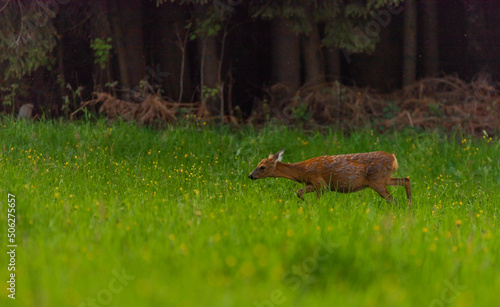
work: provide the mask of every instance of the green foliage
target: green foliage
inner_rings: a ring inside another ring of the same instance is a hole
[[[292,31],[297,34],[310,32],[312,26],[307,17],[305,9],[310,3],[305,4],[300,1],[296,2],[280,1],[273,1],[269,2],[265,1],[255,1],[256,3],[249,8],[253,18],[260,18],[270,20],[277,18],[282,18],[287,20]]]
[[[363,2],[354,2],[341,0],[313,1],[298,1],[284,0],[278,1],[256,0],[251,2],[250,11],[252,17],[266,19],[283,18],[289,21],[289,25],[295,33],[309,33],[312,26],[319,24],[324,25],[324,36],[321,42],[327,47],[333,46],[344,49],[348,52],[369,52],[374,50],[376,44],[379,40],[379,32],[370,28],[367,31],[367,25],[370,26],[370,22],[378,22],[376,18],[378,11],[383,9],[388,5],[397,5],[402,1],[396,0],[374,0]],[[311,11],[313,18],[308,18],[306,11]]]
[[[195,18],[194,27],[193,31],[189,35],[190,40],[194,40],[198,38],[212,37],[218,35],[222,29],[222,25],[221,20],[214,10],[210,9],[202,18]],[[187,27],[190,27],[189,23]]]
[[[5,110],[6,107],[9,106],[12,108],[12,112],[14,112],[15,101],[19,91],[19,85],[15,83],[14,83],[9,87],[1,87],[0,90],[0,95],[2,99],[2,104]]]
[[[383,116],[384,118],[389,119],[394,118],[398,113],[399,115],[400,109],[398,105],[397,105],[392,101],[388,101],[386,105],[382,108]]]
[[[21,11],[17,2],[11,1],[0,13],[0,48],[0,63],[4,68],[2,77],[6,79],[19,79],[29,74],[40,67],[46,67],[51,70],[54,60],[51,53],[56,44],[57,36],[56,30],[53,25],[52,20],[55,16],[55,12],[50,11],[49,6],[41,5],[37,2],[30,3],[32,5],[24,8],[28,11]]]
[[[303,102],[302,103],[300,99],[298,99],[297,104],[295,107],[287,107],[288,110],[292,113],[293,119],[299,120],[298,121],[298,122],[303,123],[308,122],[312,115],[311,111],[309,110],[308,105],[307,103]]]
[[[286,20],[291,30],[297,34],[309,34],[313,26],[324,25],[324,31],[323,44],[328,47],[334,46],[343,49],[349,53],[358,52],[372,52],[379,41],[380,28],[387,25],[376,24],[385,18],[380,19],[377,14],[381,11],[387,11],[387,5],[399,5],[402,0],[372,0],[357,2],[342,0],[311,1],[301,0],[297,1],[287,0],[272,1],[268,0],[253,0],[246,3],[248,11],[252,18],[259,18],[267,20],[282,18]],[[172,1],[181,4],[188,3],[196,5],[204,5],[215,4],[206,8],[207,15],[202,18],[197,18],[195,23],[196,27],[190,37],[191,41],[200,37],[214,36],[218,34],[222,28],[221,22],[230,18],[227,14],[218,14],[214,8],[219,1],[196,1]],[[165,0],[157,0],[157,5],[164,4]],[[224,12],[231,12],[230,9]],[[226,2],[222,3],[227,6]]]
[[[203,86],[202,93],[202,99],[213,99],[217,97],[219,95],[220,91],[220,87],[210,88],[206,86]]]
[[[156,5],[159,6],[165,3],[170,2],[172,3],[177,2],[181,5],[188,4],[197,4],[206,5],[214,1],[212,0],[171,0],[156,0]]]
[[[82,100],[82,93],[83,87],[79,86],[75,89],[72,88],[71,84],[68,83],[65,88],[69,90],[71,96],[66,95],[62,97],[63,99],[63,103],[61,108],[64,113],[67,118],[71,107],[74,111],[81,102]]]
[[[351,3],[346,5],[345,4],[345,8],[344,15],[349,18],[359,18],[366,17],[367,11],[364,5],[362,5],[358,3]]]
[[[434,116],[441,117],[443,116],[443,111],[440,104],[438,103],[430,103],[429,102],[428,107],[430,111]]]
[[[107,82],[105,85],[105,87],[110,88],[112,90],[114,90],[118,85],[118,81],[113,81],[111,82]]]
[[[393,14],[386,9],[388,5],[398,5],[402,1],[394,0],[379,0],[367,1],[363,6],[360,2],[352,3],[336,0],[334,1],[325,1],[316,12],[316,19],[318,23],[324,24],[325,36],[322,41],[325,46],[335,46],[345,50],[350,53],[363,52],[372,52],[380,39],[380,30],[388,24],[380,24],[380,21],[390,23]],[[377,18],[382,11],[385,16],[382,18]]]
[[[96,64],[100,66],[101,69],[105,69],[110,57],[110,53],[112,49],[112,45],[111,43],[112,39],[108,37],[109,38],[96,38],[92,41],[90,46],[94,50],[94,54],[95,58],[94,60]]]

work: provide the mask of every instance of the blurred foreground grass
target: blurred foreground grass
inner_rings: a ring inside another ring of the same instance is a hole
[[[0,200],[1,242],[7,250],[7,193],[16,195],[16,301],[8,299],[5,285],[0,300],[2,306],[374,306],[495,306],[500,302],[500,244],[498,222],[500,141],[488,137],[473,139],[459,135],[447,136],[437,133],[395,132],[381,135],[370,131],[357,132],[347,136],[337,132],[310,132],[270,126],[260,130],[249,128],[233,131],[223,127],[208,127],[187,123],[159,131],[124,123],[104,123],[18,122],[5,119],[0,128]],[[389,205],[372,190],[349,194],[328,193],[319,199],[308,194],[304,203],[294,195],[300,185],[285,179],[248,180],[247,175],[259,161],[284,147],[284,162],[296,162],[315,156],[382,150],[396,154],[400,167],[398,176],[409,176],[412,181],[413,207],[408,208],[403,188],[391,188],[397,201]],[[8,280],[8,256],[5,252],[0,255],[0,276]]]

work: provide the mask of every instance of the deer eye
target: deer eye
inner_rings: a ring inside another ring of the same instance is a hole
[[[260,169],[260,170],[264,170],[265,168],[265,166],[261,166]]]

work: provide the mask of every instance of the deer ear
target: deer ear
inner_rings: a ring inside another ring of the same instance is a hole
[[[274,155],[274,158],[277,162],[282,160],[282,157],[284,152],[284,148],[278,152]]]

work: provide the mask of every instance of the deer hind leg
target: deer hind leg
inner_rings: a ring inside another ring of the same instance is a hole
[[[299,189],[296,193],[297,196],[303,200],[304,200],[303,194],[313,192],[318,192],[318,189],[313,185],[307,185],[306,187]]]
[[[387,184],[391,186],[404,186],[406,191],[406,195],[408,199],[409,205],[410,206],[412,205],[411,198],[411,197],[410,178],[393,178],[391,177],[388,182]]]

